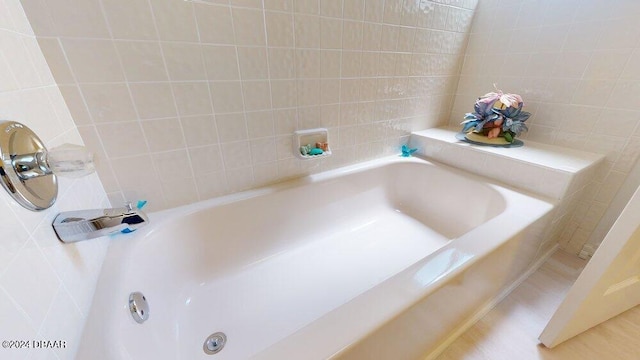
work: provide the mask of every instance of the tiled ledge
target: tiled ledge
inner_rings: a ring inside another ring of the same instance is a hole
[[[588,185],[594,177],[597,168],[603,161],[603,155],[573,150],[524,140],[524,146],[517,148],[498,148],[473,145],[458,140],[454,137],[460,128],[435,128],[412,133],[410,142],[412,147],[417,147],[419,154],[439,162],[487,177],[522,190],[555,200],[556,206],[545,225],[546,231],[538,240],[528,242],[529,246],[538,246],[537,254],[534,261],[544,256],[557,244],[562,232],[566,227],[574,213],[580,200],[588,191]]]
[[[478,146],[459,141],[454,137],[460,128],[434,128],[411,133],[411,147],[418,147],[418,153],[437,161],[494,179],[515,187],[557,200],[562,199],[585,186],[591,178],[597,165],[604,159],[603,155],[574,150],[525,140],[524,146],[517,148],[505,148]]]

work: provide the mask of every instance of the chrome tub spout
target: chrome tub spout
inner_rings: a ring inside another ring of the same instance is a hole
[[[59,240],[65,243],[75,242],[120,233],[130,233],[147,224],[149,220],[146,214],[137,208],[133,208],[130,203],[123,207],[110,209],[98,209],[63,212],[57,215],[52,224],[55,232]]]

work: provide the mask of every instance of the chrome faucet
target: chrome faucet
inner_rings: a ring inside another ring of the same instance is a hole
[[[130,233],[145,225],[149,222],[147,215],[138,208],[133,208],[130,202],[123,207],[110,209],[100,209],[63,212],[57,215],[52,224],[55,232],[59,240],[66,243],[75,242],[120,233]]]

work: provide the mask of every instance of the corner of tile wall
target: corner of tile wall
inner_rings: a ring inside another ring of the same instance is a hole
[[[627,1],[610,4],[598,1],[547,1],[537,2],[523,1],[483,0],[477,7],[449,122],[453,126],[458,126],[466,112],[470,112],[477,97],[493,90],[493,83],[506,92],[517,93],[524,97],[526,111],[533,113],[528,122],[529,130],[522,139],[604,154],[606,162],[596,179],[588,187],[578,206],[579,212],[573,216],[559,240],[565,249],[577,253],[584,243],[591,235],[640,154],[640,39],[640,31],[635,16],[640,10],[640,2]],[[493,39],[504,38],[504,46],[493,46]]]
[[[91,303],[97,279],[107,247],[107,238],[72,244],[62,244],[54,234],[50,223],[59,211],[107,207],[109,203],[97,173],[80,179],[59,178],[59,194],[56,204],[46,211],[32,212],[18,205],[4,190],[0,191],[0,317],[7,326],[0,327],[0,338],[7,340],[61,340],[66,342],[66,349],[3,349],[0,357],[21,358],[73,359],[80,339],[80,334]],[[67,143],[83,144],[82,140],[60,90],[56,84],[25,15],[19,0],[0,0],[0,114],[0,118],[22,122],[34,130],[49,147]]]

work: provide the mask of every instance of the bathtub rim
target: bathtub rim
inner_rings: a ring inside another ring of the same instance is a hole
[[[556,205],[556,200],[522,189],[479,175],[418,155],[406,158],[401,156],[393,155],[346,166],[313,174],[283,180],[283,181],[265,185],[255,189],[251,189],[203,200],[193,203],[148,213],[150,220],[151,226],[141,228],[130,236],[137,238],[147,236],[159,227],[156,223],[162,221],[167,221],[172,217],[177,218],[185,216],[211,208],[270,194],[301,186],[307,185],[381,167],[394,163],[414,163],[431,165],[463,177],[486,184],[493,188],[495,186],[536,199]],[[127,237],[117,236],[110,239],[110,245],[127,241]]]

